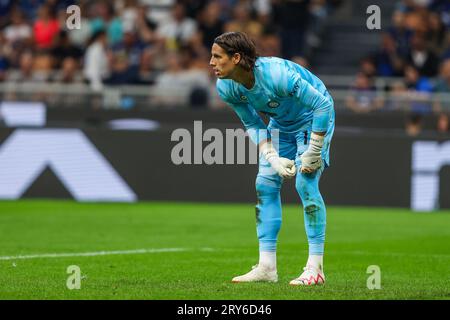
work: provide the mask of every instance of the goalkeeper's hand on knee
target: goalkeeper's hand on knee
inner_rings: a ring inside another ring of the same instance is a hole
[[[286,158],[280,157],[276,151],[270,143],[265,143],[260,149],[261,153],[270,164],[275,171],[283,178],[290,178],[294,177],[296,173],[296,169],[294,161]]]
[[[308,149],[302,154],[300,158],[302,163],[300,171],[303,173],[311,173],[321,168],[322,164],[322,160],[321,153],[324,141],[324,136],[319,135],[313,132],[312,131]]]

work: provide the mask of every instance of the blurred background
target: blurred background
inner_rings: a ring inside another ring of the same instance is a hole
[[[218,97],[215,88],[215,77],[209,65],[210,49],[215,37],[226,31],[245,31],[254,39],[260,56],[277,56],[290,59],[306,67],[321,78],[329,89],[335,101],[337,127],[332,148],[332,164],[321,185],[330,204],[397,206],[427,211],[450,206],[450,170],[444,166],[450,163],[450,151],[445,142],[450,139],[450,3],[445,0],[203,0],[124,0],[108,1],[0,0],[0,166],[0,198],[11,199],[26,197],[59,197],[93,201],[177,200],[202,201],[253,201],[256,166],[193,165],[177,166],[171,162],[172,131],[177,128],[193,129],[193,120],[203,120],[203,126],[224,129],[241,127],[238,118]],[[90,167],[91,178],[82,183],[75,181],[88,169],[83,156],[59,170],[52,153],[75,159],[68,148],[78,155],[84,151],[62,140],[43,153],[53,139],[76,131],[86,137],[128,189],[126,197],[108,196],[108,192],[87,198],[79,194],[92,194],[93,185],[101,189],[101,180]],[[366,11],[371,4],[380,7],[381,29],[369,30],[366,23],[370,15]],[[69,29],[67,22],[71,15],[66,9],[72,5],[80,6],[80,29]],[[286,193],[286,201],[299,202],[294,189]],[[431,158],[434,165],[422,164]]]

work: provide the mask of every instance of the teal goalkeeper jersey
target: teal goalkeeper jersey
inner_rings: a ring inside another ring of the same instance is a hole
[[[216,84],[219,96],[230,106],[234,109],[255,143],[259,142],[257,136],[249,133],[259,129],[267,129],[258,112],[264,113],[270,116],[269,128],[277,129],[283,132],[296,132],[300,130],[311,130],[315,132],[331,132],[334,128],[334,105],[331,97],[322,81],[305,68],[291,61],[274,57],[259,57],[256,61],[254,70],[255,80],[254,88],[248,89],[241,84],[229,79],[218,79]]]

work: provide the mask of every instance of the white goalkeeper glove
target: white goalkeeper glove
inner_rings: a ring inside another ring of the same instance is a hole
[[[308,149],[300,156],[302,164],[300,169],[302,173],[311,173],[319,169],[322,165],[322,161],[321,152],[323,145],[324,141],[324,137],[312,132],[311,135]]]
[[[296,173],[296,169],[294,161],[286,158],[280,157],[277,152],[270,143],[265,143],[260,149],[261,153],[270,164],[275,171],[283,178],[290,178],[294,177]]]

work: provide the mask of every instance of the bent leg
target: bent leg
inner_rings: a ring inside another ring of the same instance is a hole
[[[278,281],[276,262],[276,251],[278,234],[281,226],[281,208],[280,191],[282,180],[270,166],[268,162],[261,157],[260,159],[259,170],[256,180],[256,191],[257,195],[256,214],[256,226],[259,243],[259,263],[249,272],[241,276],[234,277],[231,282],[244,282],[265,281],[274,282]]]
[[[260,252],[275,252],[279,232],[281,227],[282,217],[282,213],[280,191],[283,180],[271,167],[269,163],[262,157],[260,157],[259,170],[256,180],[256,189],[258,201],[256,207],[257,233],[259,241]],[[273,130],[271,130],[272,138],[272,142],[278,151],[280,156],[294,160],[297,148],[295,136]]]
[[[257,205],[256,206],[256,216],[257,234],[259,242],[259,247],[260,251],[271,252],[275,252],[277,241],[279,231],[281,227],[282,216],[281,211],[281,204],[280,191],[282,179],[277,175],[266,175],[260,172],[257,176],[256,181]]]
[[[323,255],[324,251],[324,247],[326,226],[326,208],[323,199],[319,190],[319,180],[324,169],[322,168],[311,174],[303,174],[298,172],[296,180],[296,189],[302,200],[304,211],[304,222],[309,245],[309,255]]]

